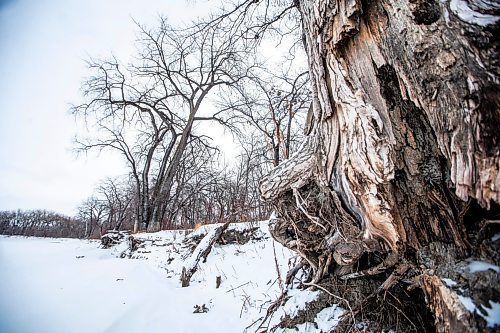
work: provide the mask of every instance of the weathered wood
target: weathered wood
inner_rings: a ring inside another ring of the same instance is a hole
[[[375,253],[382,258],[396,254],[414,264],[416,253],[436,243],[450,248],[445,259],[451,261],[467,256],[470,249],[463,221],[467,200],[474,200],[486,209],[500,202],[500,151],[499,140],[500,116],[499,25],[499,6],[493,2],[467,1],[380,0],[376,1],[344,0],[298,0],[297,5],[301,14],[314,97],[306,141],[298,152],[270,172],[263,180],[261,186],[262,197],[274,203],[280,215],[272,230],[275,239],[300,254],[312,270],[311,280],[316,283],[332,271],[339,276],[361,268],[378,275],[393,266],[383,265],[370,270],[371,266],[381,264],[380,259],[364,266],[359,260]],[[444,301],[445,293],[439,288],[434,288],[428,293],[437,293],[431,307]],[[439,324],[447,318],[437,318],[437,330],[450,331],[451,326]],[[437,316],[448,315],[452,312],[434,311]],[[416,265],[411,274],[421,273]]]
[[[216,276],[216,289],[218,289],[220,287],[221,283],[221,276]]]
[[[420,283],[428,302],[429,306],[434,313],[436,320],[436,331],[440,333],[443,332],[468,332],[473,333],[478,332],[471,315],[464,307],[455,293],[445,286],[439,278],[435,276],[423,275],[420,279]]]
[[[197,271],[200,260],[205,262],[212,249],[213,246],[219,238],[220,238],[231,222],[231,220],[216,228],[210,230],[207,234],[200,242],[193,252],[191,256],[186,260],[185,266],[183,266],[180,279],[182,287],[188,287],[190,283],[190,280],[193,274]]]

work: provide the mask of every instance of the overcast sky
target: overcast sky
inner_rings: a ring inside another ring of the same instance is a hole
[[[172,22],[187,21],[192,17],[205,14],[211,3],[202,1],[170,0],[0,0],[0,210],[11,209],[47,209],[73,215],[77,204],[90,195],[95,184],[104,177],[122,174],[126,172],[119,158],[109,154],[77,158],[71,151],[73,137],[76,131],[75,122],[68,112],[70,103],[77,103],[80,99],[79,90],[82,79],[87,73],[84,62],[89,56],[104,57],[112,52],[123,59],[134,51],[133,43],[136,31],[132,18],[142,23],[153,25],[160,13],[168,16]]]

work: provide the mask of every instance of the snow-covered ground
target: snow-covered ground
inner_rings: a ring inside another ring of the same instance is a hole
[[[193,276],[189,288],[180,288],[179,276],[182,267],[189,259],[190,250],[181,246],[186,232],[163,232],[135,236],[144,241],[145,246],[132,254],[132,259],[121,259],[120,254],[126,250],[121,244],[110,249],[101,249],[98,241],[0,236],[0,332],[5,333],[49,333],[149,332],[243,332],[246,327],[265,314],[268,305],[280,295],[276,261],[284,279],[292,253],[271,240],[264,222],[260,228],[265,236],[263,240],[250,242],[243,245],[235,244],[215,246],[208,258]],[[204,304],[209,309],[207,313],[193,313],[193,306]],[[221,288],[216,289],[216,276],[221,276]]]
[[[157,233],[133,235],[141,242],[139,248],[131,252],[127,240],[108,249],[103,249],[98,241],[0,236],[0,333],[104,333],[165,332],[170,333],[255,332],[266,315],[266,310],[281,294],[287,271],[294,260],[293,254],[271,239],[266,222],[231,225],[227,231],[257,229],[256,237],[248,243],[219,245],[214,246],[205,263],[200,263],[189,287],[181,288],[180,275],[182,268],[193,265],[193,257],[199,252],[203,235],[212,234],[217,225],[205,226],[191,233],[184,231],[164,231]],[[289,289],[285,302],[263,326],[271,329],[287,316],[294,317],[309,303],[319,299],[320,291]],[[312,321],[299,324],[293,329],[276,330],[278,332],[327,333],[334,327],[345,310],[333,304],[320,311]],[[486,320],[488,327],[498,327],[500,319],[500,305],[490,300],[489,307],[481,305],[481,310],[451,278],[443,278],[444,283],[450,288],[460,290],[459,299],[470,312],[477,313]],[[464,269],[474,273],[487,270],[500,271],[498,266],[479,261],[469,261]],[[203,305],[209,310],[205,313],[193,313],[194,307]],[[220,287],[216,288],[216,277],[221,279]]]

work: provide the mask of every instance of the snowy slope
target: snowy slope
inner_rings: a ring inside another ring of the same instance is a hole
[[[158,233],[134,235],[140,246],[130,252],[128,240],[105,250],[98,241],[0,236],[0,333],[106,333],[160,332],[175,333],[194,332],[198,333],[225,332],[262,332],[279,324],[282,318],[293,317],[306,308],[306,304],[319,300],[322,292],[296,289],[288,290],[288,298],[263,325],[264,329],[258,329],[267,309],[281,294],[283,286],[278,282],[284,280],[290,264],[294,259],[293,254],[271,239],[266,222],[231,225],[226,232],[258,229],[253,240],[244,244],[233,244],[224,233],[226,245],[215,245],[205,263],[201,263],[187,288],[182,288],[179,279],[183,267],[191,265],[196,246],[203,243],[203,235],[211,234],[218,225],[205,226],[195,231],[163,231]],[[345,310],[331,303],[308,322],[297,323],[294,329],[280,329],[275,332],[294,332],[313,333],[328,332],[334,327]],[[485,318],[489,327],[497,327],[500,320],[500,308],[496,302],[489,301],[490,307],[481,306],[483,312],[452,278],[443,278],[446,285],[454,290],[458,288],[460,300],[468,310]],[[478,261],[467,261],[463,269],[472,273],[488,270],[498,273],[498,266]],[[195,305],[208,307],[208,313],[193,313]],[[221,287],[216,289],[216,279],[220,275]]]
[[[0,333],[51,332],[55,333],[122,332],[243,332],[247,326],[264,316],[267,308],[281,293],[276,266],[277,261],[283,280],[288,269],[288,261],[293,255],[269,237],[267,226],[264,221],[259,227],[264,239],[243,244],[217,245],[191,279],[191,285],[186,288],[180,288],[179,275],[192,250],[182,244],[187,232],[165,231],[153,234],[141,234],[133,236],[143,241],[143,247],[132,253],[128,252],[126,242],[109,249],[101,249],[97,241],[11,237],[0,237]],[[307,299],[296,296],[289,307],[291,311],[297,311]],[[193,314],[193,306],[204,304],[210,310],[206,313]],[[216,290],[215,281],[217,276],[221,276],[221,287]],[[247,228],[254,225],[239,225],[229,228]],[[202,228],[194,233],[208,232]],[[332,315],[340,313],[333,310]]]

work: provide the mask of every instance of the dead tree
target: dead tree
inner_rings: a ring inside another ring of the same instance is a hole
[[[263,198],[273,202],[280,215],[272,235],[284,245],[297,251],[311,269],[309,285],[316,285],[330,278],[353,282],[350,288],[367,300],[353,299],[354,304],[367,308],[365,301],[377,299],[381,292],[393,291],[402,303],[406,286],[411,285],[421,292],[412,296],[426,303],[435,319],[435,329],[440,332],[475,331],[483,325],[458,302],[455,292],[445,286],[438,277],[452,272],[451,265],[470,255],[481,256],[480,245],[471,234],[479,228],[480,219],[497,214],[500,200],[499,145],[500,111],[499,78],[499,5],[492,1],[431,1],[409,0],[397,1],[297,0],[296,4],[300,14],[313,92],[313,99],[308,136],[299,152],[282,163],[264,178],[260,187]],[[493,294],[498,296],[498,285],[491,279]]]

